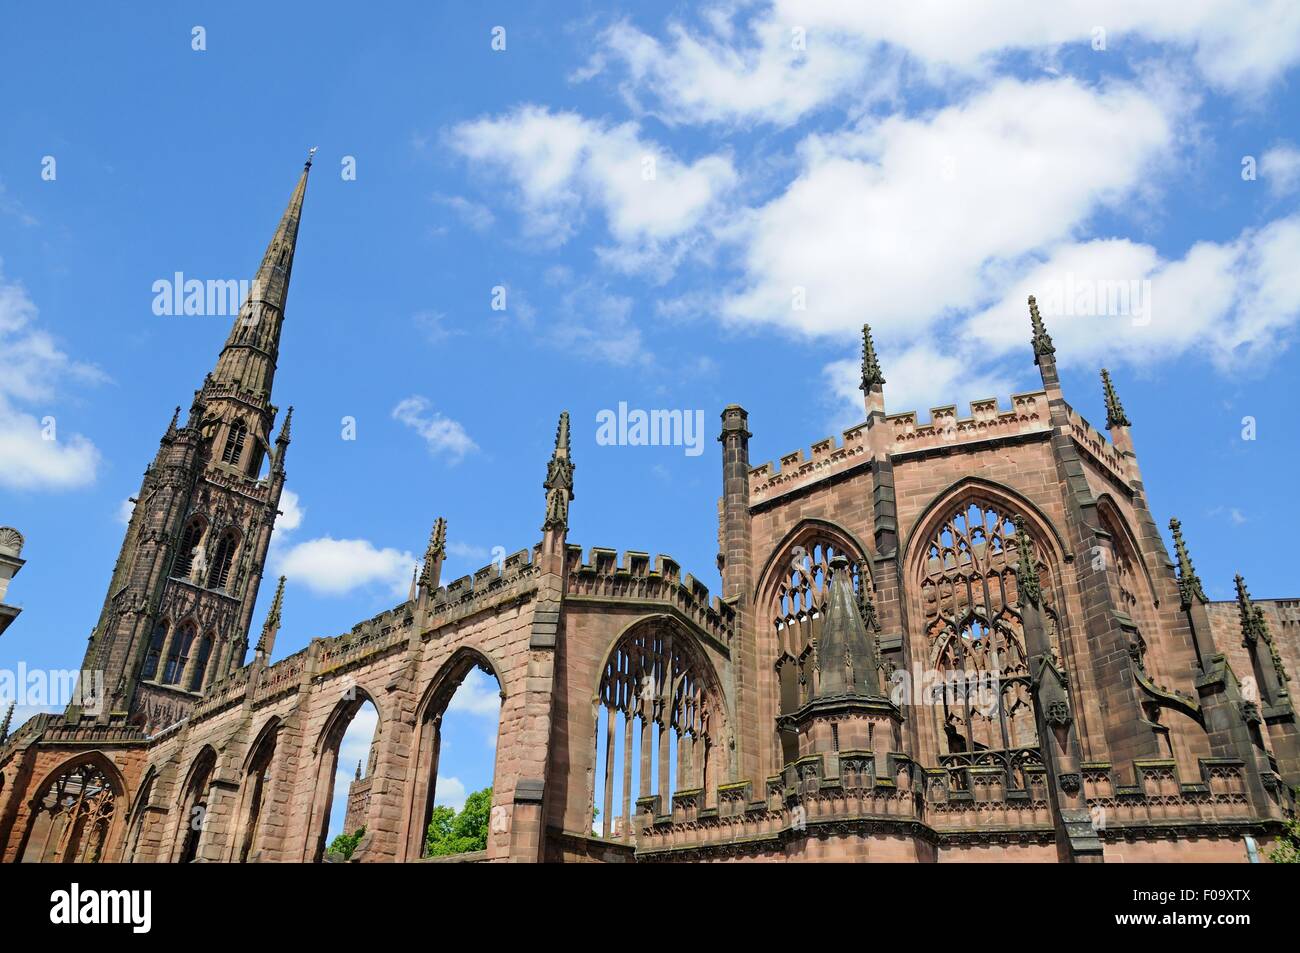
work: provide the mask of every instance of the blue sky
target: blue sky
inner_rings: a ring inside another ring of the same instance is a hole
[[[1097,426],[1105,423],[1096,369],[1109,366],[1125,403],[1157,522],[1178,514],[1210,596],[1228,599],[1238,570],[1258,598],[1300,595],[1290,563],[1273,555],[1276,528],[1286,524],[1300,451],[1292,352],[1300,310],[1299,14],[1293,3],[1066,3],[1025,11],[1012,4],[950,6],[780,2],[703,5],[393,4],[380,18],[352,4],[149,4],[6,8],[0,34],[0,520],[25,532],[27,563],[8,596],[25,611],[0,642],[0,668],[76,666],[96,617],[123,534],[122,511],[170,418],[214,364],[231,319],[154,315],[152,283],[178,272],[202,279],[251,278],[310,146],[318,146],[290,292],[274,399],[296,407],[286,503],[269,570],[290,574],[277,657],[396,604],[437,515],[449,519],[448,580],[537,541],[543,510],[542,480],[559,410],[574,415],[572,542],[669,554],[716,589],[717,413],[731,401],[748,408],[755,465],[808,445],[862,418],[854,377],[860,324],[876,329],[891,413],[1037,389],[1024,304],[1026,293],[1123,281],[1150,307],[1103,314],[1046,313],[1069,401]],[[596,414],[619,406],[704,412],[705,449],[598,445]],[[443,766],[470,791],[491,779],[490,706],[468,704]],[[356,418],[356,440],[341,439],[343,417]],[[54,417],[57,440],[41,439],[43,418]]]

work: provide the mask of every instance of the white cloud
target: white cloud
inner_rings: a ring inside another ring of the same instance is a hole
[[[135,503],[129,498],[121,500],[115,518],[118,523],[124,526],[128,525],[133,514]]]
[[[35,327],[38,310],[21,284],[4,281],[0,275],[0,408],[0,485],[13,489],[60,490],[82,487],[93,483],[102,457],[90,439],[76,433],[64,434],[56,414],[39,410],[40,418],[19,405],[48,402],[65,383],[100,383],[106,378],[96,367],[71,359],[45,330]]]
[[[458,812],[463,809],[467,794],[464,784],[456,776],[446,777],[439,775],[435,783],[435,804],[450,807]]]
[[[400,401],[392,410],[392,417],[416,431],[425,441],[431,454],[446,454],[448,462],[452,464],[460,462],[466,454],[479,449],[461,424],[436,412],[430,412],[430,402],[422,396],[414,395]]]
[[[700,226],[737,179],[729,157],[708,155],[689,164],[679,161],[664,147],[642,138],[635,122],[611,126],[570,112],[553,112],[542,106],[524,105],[507,114],[458,124],[448,133],[451,146],[465,158],[504,169],[516,190],[529,236],[556,245],[564,243],[584,222],[584,208],[593,205],[603,212],[609,231],[620,247],[611,258],[627,268],[642,267],[676,251],[668,246]]]
[[[970,99],[919,119],[895,115],[847,135],[809,138],[803,146],[805,168],[784,193],[757,211],[742,254],[747,286],[724,305],[732,321],[776,323],[808,334],[852,332],[867,319],[885,340],[922,335],[927,324],[944,315],[988,300],[999,274],[1023,256],[1069,237],[1099,208],[1132,196],[1143,183],[1143,171],[1171,147],[1171,122],[1152,99],[1127,86],[1093,91],[1070,79],[1029,83],[1005,80]],[[804,310],[795,309],[795,288],[804,289]]]
[[[460,220],[474,231],[482,233],[488,230],[495,221],[495,217],[488,207],[457,195],[434,195],[434,200],[452,210]]]
[[[305,508],[301,506],[299,495],[292,490],[284,489],[281,494],[279,508],[281,512],[276,521],[276,529],[287,532],[299,528],[305,516]]]
[[[1271,148],[1261,156],[1259,166],[1260,175],[1274,194],[1283,195],[1293,192],[1300,186],[1300,149],[1287,143],[1281,143]]]
[[[403,597],[408,593],[411,573],[418,560],[414,554],[392,548],[378,548],[368,541],[361,539],[336,539],[326,536],[293,545],[278,556],[276,574],[285,575],[295,583],[301,583],[317,594],[334,596],[347,594],[359,588],[379,584],[398,597]]]
[[[454,541],[447,544],[446,549],[448,554],[457,558],[467,560],[488,559],[489,551],[487,547]]]
[[[462,711],[477,716],[498,719],[501,701],[500,690],[495,678],[476,668],[471,670],[454,694],[449,706],[449,711]]]

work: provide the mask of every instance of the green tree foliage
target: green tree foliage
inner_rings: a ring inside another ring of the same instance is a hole
[[[1300,863],[1300,818],[1292,818],[1287,824],[1282,835],[1268,855],[1270,861],[1277,863]]]
[[[427,829],[425,851],[425,856],[443,856],[481,850],[486,848],[492,802],[492,787],[469,794],[462,810],[458,813],[451,808],[444,806],[437,806],[433,809],[430,823]]]
[[[327,853],[341,856],[344,861],[350,860],[365,833],[365,827],[363,826],[351,834],[343,833],[336,836],[327,849]]]

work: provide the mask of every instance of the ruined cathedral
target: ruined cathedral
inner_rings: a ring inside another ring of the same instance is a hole
[[[1254,601],[1239,576],[1235,602],[1208,601],[1178,522],[1171,559],[1151,512],[1127,415],[1104,371],[1105,432],[1078,415],[1061,390],[1050,332],[1030,297],[1027,339],[1042,389],[954,408],[886,413],[885,371],[863,329],[863,423],[768,463],[751,463],[747,411],[732,404],[721,411],[717,595],[666,555],[579,545],[567,536],[576,478],[567,415],[561,414],[539,501],[540,541],[463,579],[441,579],[447,524],[439,518],[408,601],[277,660],[283,579],[250,648],[252,614],[287,472],[292,417],[271,402],[310,158],[218,360],[183,415],[178,408],[147,468],[82,669],[84,690],[67,710],[0,727],[0,850],[4,861],[309,862],[324,859],[341,738],[360,705],[370,701],[380,714],[367,777],[349,792],[349,824],[366,828],[353,861],[420,861],[435,797],[442,718],[459,683],[476,667],[496,678],[502,697],[488,844],[461,861],[702,861],[737,860],[1133,862],[1178,859],[1243,862],[1268,850],[1294,809],[1300,750],[1291,685],[1300,660],[1300,601]]]

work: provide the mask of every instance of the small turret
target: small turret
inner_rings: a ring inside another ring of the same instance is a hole
[[[567,411],[561,413],[557,427],[554,450],[548,465],[547,475],[543,485],[546,492],[546,511],[542,531],[549,535],[558,533],[562,536],[567,533],[569,505],[574,497],[573,473],[575,468],[570,458],[570,428],[569,415]]]
[[[262,632],[255,647],[255,660],[269,659],[274,646],[274,642],[280,626],[286,577],[282,575],[279,579],[274,597],[263,626]]]

